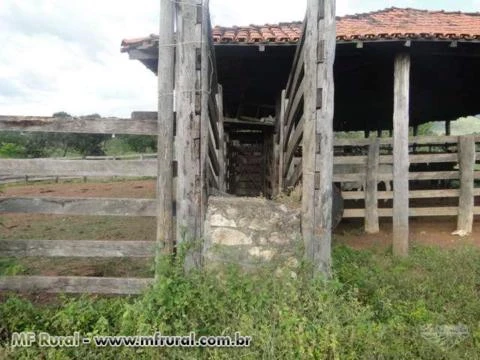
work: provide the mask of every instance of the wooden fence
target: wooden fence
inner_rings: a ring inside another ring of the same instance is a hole
[[[156,201],[152,199],[53,197],[0,197],[0,213],[50,214],[67,215],[129,216],[150,217],[156,216]],[[156,159],[132,160],[115,160],[106,158],[101,160],[43,159],[0,159],[0,174],[16,177],[23,177],[27,174],[32,177],[58,176],[63,177],[81,177],[140,176],[156,176]],[[109,241],[31,240],[1,240],[0,245],[0,257],[24,257],[31,256],[54,257],[153,257],[155,253],[155,241]],[[66,132],[131,134],[150,135],[157,133],[157,118],[146,119],[145,114],[133,113],[132,119],[98,118],[93,119],[5,116],[0,116],[0,130],[36,132]],[[129,294],[138,293],[154,279],[135,278],[59,277],[27,276],[0,276],[0,290],[58,292],[87,292],[117,294]]]
[[[217,83],[215,59],[210,34],[211,28],[208,9],[199,0],[196,8],[185,2],[177,6],[178,21],[184,21],[177,29],[177,59],[193,59],[189,62],[178,60],[175,79],[176,99],[175,133],[171,168],[175,169],[171,181],[175,188],[172,208],[176,208],[176,219],[181,219],[176,226],[179,241],[178,231],[197,233],[202,226],[209,186],[221,190],[225,188],[225,173],[222,95],[221,87]],[[164,149],[159,148],[159,159],[130,159],[126,160],[100,159],[69,160],[65,159],[0,159],[0,175],[42,177],[46,176],[89,177],[136,177],[140,176],[157,177],[159,173],[159,163],[164,154]],[[42,214],[156,217],[160,225],[159,206],[160,196],[157,191],[157,199],[46,197],[0,197],[0,213],[19,213]],[[71,133],[158,135],[160,130],[157,112],[134,112],[131,119],[105,118],[67,118],[0,116],[0,131],[60,132]],[[0,242],[0,256],[16,257],[33,256],[64,257],[155,257],[157,248],[161,245],[155,241],[123,241],[5,240]],[[150,278],[47,277],[39,276],[2,276],[0,280],[0,290],[84,293],[137,294],[154,281]],[[200,197],[198,212],[194,209]]]
[[[480,207],[474,205],[474,196],[480,196],[480,188],[475,186],[475,180],[480,180],[480,168],[475,165],[480,163],[480,136],[425,136],[409,138],[410,185],[409,196],[410,202],[409,217],[458,216],[459,224],[469,220],[474,215],[480,215]],[[334,143],[335,154],[334,159],[334,176],[333,181],[343,188],[342,193],[345,203],[344,218],[364,218],[366,231],[371,232],[378,232],[378,217],[392,217],[393,210],[389,201],[393,199],[391,185],[393,178],[392,138],[370,138],[368,139],[336,139]],[[296,157],[285,156],[285,168],[290,170],[284,172],[285,180],[284,187],[295,186],[302,178],[302,160],[298,143],[289,143],[290,147],[295,147]]]

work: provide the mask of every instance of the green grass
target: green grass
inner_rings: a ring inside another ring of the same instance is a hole
[[[64,297],[54,305],[34,305],[13,295],[0,304],[0,341],[4,344],[3,357],[17,359],[310,359],[479,359],[480,348],[480,250],[471,246],[445,250],[435,247],[414,247],[409,258],[397,260],[386,250],[356,251],[344,246],[335,246],[334,251],[334,278],[328,281],[308,276],[310,269],[304,263],[297,277],[274,275],[269,268],[246,276],[233,266],[220,274],[192,272],[184,277],[179,265],[170,267],[162,266],[162,275],[154,287],[140,297]],[[110,335],[151,334],[159,330],[166,335],[185,335],[193,331],[200,335],[233,335],[236,331],[253,337],[252,347],[239,349],[112,348],[102,349],[86,346],[75,348],[52,349],[35,347],[11,349],[8,344],[12,332],[28,330],[63,335],[78,331],[87,336],[98,334]]]

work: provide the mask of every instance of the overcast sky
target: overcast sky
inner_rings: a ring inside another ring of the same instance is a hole
[[[128,60],[128,55],[119,53],[122,38],[142,37],[157,32],[160,0],[0,0],[0,115],[38,115],[49,116],[58,111],[66,111],[74,115],[98,113],[104,116],[128,117],[133,110],[156,110],[156,77],[139,62]],[[240,25],[274,23],[284,21],[303,20],[307,0],[210,0],[213,25]],[[392,6],[436,10],[458,10],[467,12],[480,11],[480,0],[337,0],[337,14],[342,15],[377,10]]]

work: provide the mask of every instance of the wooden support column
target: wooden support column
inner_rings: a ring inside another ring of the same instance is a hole
[[[285,129],[285,113],[287,104],[286,95],[286,90],[282,90],[281,97],[281,101],[279,121],[279,154],[278,175],[278,179],[279,193],[283,192],[284,188],[284,154],[286,150],[284,145]]]
[[[365,190],[365,231],[368,233],[379,233],[378,202],[378,181],[379,159],[379,139],[372,137],[369,146],[367,161],[366,183]]]
[[[216,101],[218,109],[218,113],[219,119],[218,118],[219,138],[219,144],[218,157],[220,165],[219,176],[219,190],[222,192],[226,192],[226,171],[225,134],[224,128],[223,99],[223,89],[221,85],[218,85],[218,92],[216,95]]]
[[[393,184],[394,188],[393,213],[393,253],[397,256],[404,256],[408,255],[409,240],[409,144],[408,140],[409,130],[409,99],[410,65],[410,55],[406,53],[396,55],[394,66],[394,104],[393,127]]]
[[[474,170],[476,154],[475,143],[475,137],[470,135],[459,137],[459,152],[458,152],[460,172],[460,192],[458,213],[457,226],[457,231],[466,235],[472,233],[474,210]]]
[[[305,243],[306,259],[312,262],[315,270],[329,277],[331,269],[332,182],[333,178],[333,105],[334,94],[333,67],[336,43],[335,10],[335,0],[308,0],[305,46],[304,113],[305,121],[303,137],[303,154],[302,233]]]
[[[174,128],[174,102],[173,98],[174,82],[174,48],[172,45],[174,42],[174,4],[169,0],[161,0],[160,9],[159,53],[158,70],[158,144],[157,197],[157,228],[156,239],[160,253],[156,257],[158,262],[160,254],[172,255],[174,251],[173,187],[173,150]]]
[[[200,234],[203,235],[203,230],[204,220],[206,216],[208,197],[208,156],[209,126],[210,121],[209,104],[209,100],[210,96],[215,96],[215,93],[211,94],[214,91],[213,86],[210,82],[211,77],[209,72],[209,68],[211,64],[209,60],[209,53],[210,49],[209,36],[210,25],[209,18],[209,0],[203,0],[203,5],[201,0],[196,0],[197,6],[197,22],[196,26],[197,38],[200,42],[200,59],[197,58],[197,84],[196,88],[201,88],[200,100],[201,98],[200,121],[201,146],[200,171],[201,203],[200,222]],[[211,72],[215,71],[212,67]],[[200,68],[198,66],[200,60]]]
[[[177,194],[176,213],[177,217],[176,228],[176,238],[178,244],[199,239],[201,235],[201,158],[201,135],[200,131],[201,99],[201,86],[199,76],[201,65],[196,61],[200,52],[200,38],[196,28],[197,7],[185,2],[176,3],[177,11],[176,86],[176,117],[177,121],[176,142],[176,152],[178,164]],[[187,257],[185,267],[190,268],[194,266],[193,259]]]
[[[449,120],[445,121],[445,132],[446,136],[450,136],[451,134],[451,122],[452,121]]]

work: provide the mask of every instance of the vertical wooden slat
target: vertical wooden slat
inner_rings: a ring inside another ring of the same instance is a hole
[[[307,15],[305,32],[304,69],[305,67],[304,90],[304,117],[305,121],[304,126],[302,164],[303,181],[302,192],[302,234],[305,245],[305,256],[308,261],[314,262],[315,255],[317,252],[317,240],[314,236],[315,214],[315,203],[314,199],[315,191],[315,163],[316,141],[316,105],[317,83],[317,65],[316,61],[317,53],[318,29],[318,9],[319,5],[318,0],[309,0],[307,4]]]
[[[303,152],[302,231],[305,244],[306,258],[313,263],[315,271],[320,272],[328,276],[330,272],[331,260],[331,234],[332,200],[333,156],[333,99],[334,95],[333,68],[336,41],[335,36],[335,0],[309,0],[307,11],[307,25],[305,31],[305,48],[304,111],[305,123],[303,137]],[[318,48],[319,42],[323,44],[323,54],[318,54]],[[319,183],[315,184],[316,174],[319,179]]]
[[[470,135],[471,136],[463,136],[459,137],[459,152],[458,152],[460,172],[460,190],[458,214],[457,225],[457,231],[458,231],[466,235],[472,233],[474,209],[474,170],[476,154],[475,151],[475,137]]]
[[[331,243],[333,191],[332,187],[333,177],[333,135],[334,99],[334,86],[333,69],[336,45],[336,33],[335,0],[319,0],[319,14],[318,31],[319,37],[318,44],[322,44],[323,50],[323,55],[317,51],[317,89],[317,93],[321,93],[321,98],[317,101],[316,122],[316,130],[320,152],[316,154],[316,172],[320,173],[319,191],[315,193],[315,218],[314,233],[318,243],[318,251],[315,257],[315,265],[319,271],[329,275],[331,266]]]
[[[394,190],[393,213],[393,253],[397,256],[404,256],[408,255],[409,240],[409,184],[408,180],[409,170],[409,145],[408,141],[409,127],[409,107],[410,55],[405,53],[396,55],[394,69],[394,104],[393,127],[393,180]]]
[[[158,76],[158,142],[157,205],[157,229],[156,240],[158,244],[157,248],[164,254],[173,254],[174,245],[173,238],[173,233],[174,225],[172,208],[173,200],[173,146],[174,102],[173,98],[174,82],[174,48],[172,45],[174,41],[174,4],[169,0],[161,0],[160,17]],[[156,260],[159,259],[158,253]]]
[[[224,122],[223,105],[223,89],[221,85],[218,85],[218,92],[216,95],[216,100],[218,109],[218,113],[219,119],[218,117],[219,138],[220,138],[219,142],[218,159],[220,164],[219,183],[219,190],[226,193],[226,170],[225,147]]]
[[[372,136],[368,151],[366,180],[365,193],[365,231],[368,233],[379,233],[378,203],[378,192],[377,192],[379,161],[379,139]]]
[[[176,142],[175,148],[178,165],[178,171],[176,201],[176,238],[179,245],[183,242],[199,239],[201,234],[201,192],[200,153],[201,149],[200,122],[201,100],[199,102],[201,86],[200,81],[197,77],[196,64],[196,49],[199,45],[200,40],[196,31],[196,8],[187,2],[178,2],[177,7],[177,24],[176,83],[176,117],[177,121]],[[185,267],[193,267],[192,259],[187,257]]]
[[[279,150],[278,148],[279,156],[278,172],[279,192],[281,192],[284,190],[284,154],[285,150],[284,143],[285,119],[285,113],[287,101],[286,98],[286,91],[282,89],[281,98],[280,114],[279,121]]]
[[[201,89],[201,115],[200,119],[201,125],[201,150],[200,167],[201,207],[200,230],[203,234],[203,226],[206,212],[208,197],[208,177],[207,173],[208,159],[208,150],[210,115],[208,108],[210,96],[214,97],[212,86],[210,82],[210,71],[213,72],[212,63],[209,59],[210,44],[209,41],[209,0],[204,0],[202,5],[202,0],[197,0],[197,12],[201,11],[201,16],[197,14],[197,19],[201,19],[199,24],[197,20],[197,36],[201,43],[201,65],[200,69]]]

